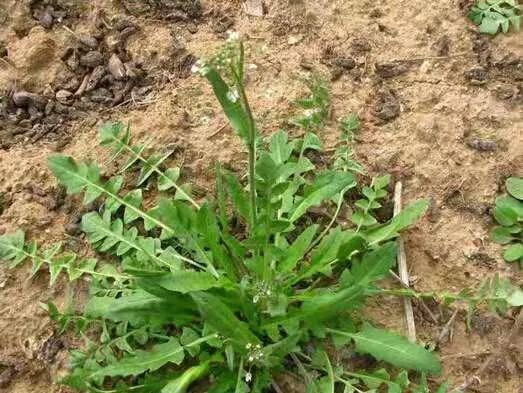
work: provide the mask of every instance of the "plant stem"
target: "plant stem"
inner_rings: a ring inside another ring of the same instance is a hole
[[[249,187],[251,211],[251,232],[256,224],[257,214],[256,187],[256,176],[255,172],[256,156],[256,129],[254,117],[245,91],[244,74],[244,47],[242,42],[240,42],[240,58],[238,66],[238,74],[234,73],[238,87],[241,100],[248,117],[249,122],[248,137],[247,145],[248,143],[249,179]]]

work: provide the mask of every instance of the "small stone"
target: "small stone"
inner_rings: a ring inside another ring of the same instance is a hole
[[[18,91],[13,94],[12,100],[15,105],[19,107],[26,107],[32,105],[40,109],[44,109],[47,103],[46,99],[36,94],[25,91]]]
[[[378,92],[374,106],[373,111],[374,115],[385,122],[388,122],[396,118],[400,115],[401,109],[399,100],[394,91],[389,89],[385,89]]]
[[[98,46],[98,40],[94,37],[85,35],[81,35],[80,37],[79,35],[79,42],[88,47],[92,49],[96,49]]]
[[[289,45],[295,45],[302,41],[303,37],[302,35],[290,35],[287,41]]]
[[[93,71],[90,75],[88,80],[84,91],[88,92],[96,88],[96,87],[100,82],[104,76],[106,72],[104,67],[100,65],[93,70]]]
[[[375,68],[376,74],[383,78],[391,78],[405,73],[408,71],[408,67],[405,64],[396,62],[392,62],[390,63],[376,63]]]
[[[187,30],[192,34],[194,34],[198,32],[198,25],[195,23],[189,23],[187,26]]]
[[[466,142],[467,145],[472,148],[479,151],[484,152],[492,152],[498,149],[498,145],[495,140],[489,139],[483,139],[476,136],[475,137],[469,138]]]
[[[39,22],[44,28],[49,29],[52,27],[54,20],[52,13],[52,8],[51,10],[49,7],[39,13],[38,20]]]
[[[356,67],[356,61],[352,58],[348,57],[346,58],[336,58],[333,62],[336,66],[340,67],[346,70],[350,70]]]
[[[481,67],[474,67],[464,73],[465,78],[473,85],[481,85],[485,84],[488,78],[488,72],[485,68]]]
[[[99,66],[104,63],[103,62],[103,55],[98,51],[91,51],[83,55],[80,59],[80,65],[92,68]]]
[[[71,99],[73,95],[73,93],[67,90],[60,90],[56,93],[56,97],[55,95],[57,101],[62,104],[67,105],[69,104]]]
[[[126,76],[126,69],[124,65],[120,59],[116,54],[113,54],[110,58],[108,64],[108,69],[111,74],[115,79],[120,80],[125,78]]]

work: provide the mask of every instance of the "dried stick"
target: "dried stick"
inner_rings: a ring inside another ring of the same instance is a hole
[[[444,339],[449,335],[452,327],[452,325],[457,315],[459,310],[455,310],[454,312],[448,321],[445,325],[438,337],[436,342],[438,345],[441,344]]]
[[[399,276],[404,286],[409,287],[409,276],[404,245],[403,238],[402,240],[401,235],[398,239],[398,248],[397,252],[398,270]],[[412,305],[411,299],[406,297],[403,300],[405,312],[407,327],[408,339],[412,342],[416,342],[416,330]],[[401,200],[402,190],[402,183],[398,181],[395,186],[394,199],[394,216],[400,213],[402,204]]]

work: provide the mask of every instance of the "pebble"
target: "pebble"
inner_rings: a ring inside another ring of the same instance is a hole
[[[103,55],[98,51],[91,51],[81,56],[80,61],[80,65],[92,68],[99,66],[104,63],[103,62]]]
[[[67,90],[59,90],[56,94],[56,99],[59,103],[64,104],[66,105],[70,103],[70,100],[73,95],[73,93]]]
[[[120,59],[116,54],[113,54],[110,58],[108,64],[108,69],[111,74],[115,79],[120,80],[125,78],[126,76],[126,69],[124,65]]]

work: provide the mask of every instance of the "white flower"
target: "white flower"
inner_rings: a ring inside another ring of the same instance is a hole
[[[202,76],[204,76],[209,72],[209,68],[205,62],[201,60],[199,60],[195,62],[191,68],[191,72],[194,73],[198,73]]]
[[[248,360],[249,362],[253,362],[254,361],[254,357],[252,355],[250,356],[249,356]]]
[[[247,343],[246,345],[246,349],[250,350],[249,349],[253,346],[252,345],[251,343]]]
[[[271,291],[269,288],[266,292],[266,295],[269,296],[271,295]]]
[[[316,110],[310,109],[306,109],[304,112],[304,116],[308,118],[310,118],[314,115],[315,111]]]
[[[228,91],[226,95],[229,101],[230,101],[233,103],[237,102],[239,98],[239,94],[237,90],[236,89],[232,89]]]
[[[259,296],[257,295],[256,294],[253,298],[253,302],[254,304],[258,303],[259,299]]]
[[[231,42],[239,40],[239,33],[237,32],[232,31],[228,31],[227,33],[228,35],[227,42]]]
[[[251,382],[252,378],[252,374],[249,372],[248,371],[245,375],[245,380],[247,383]]]

